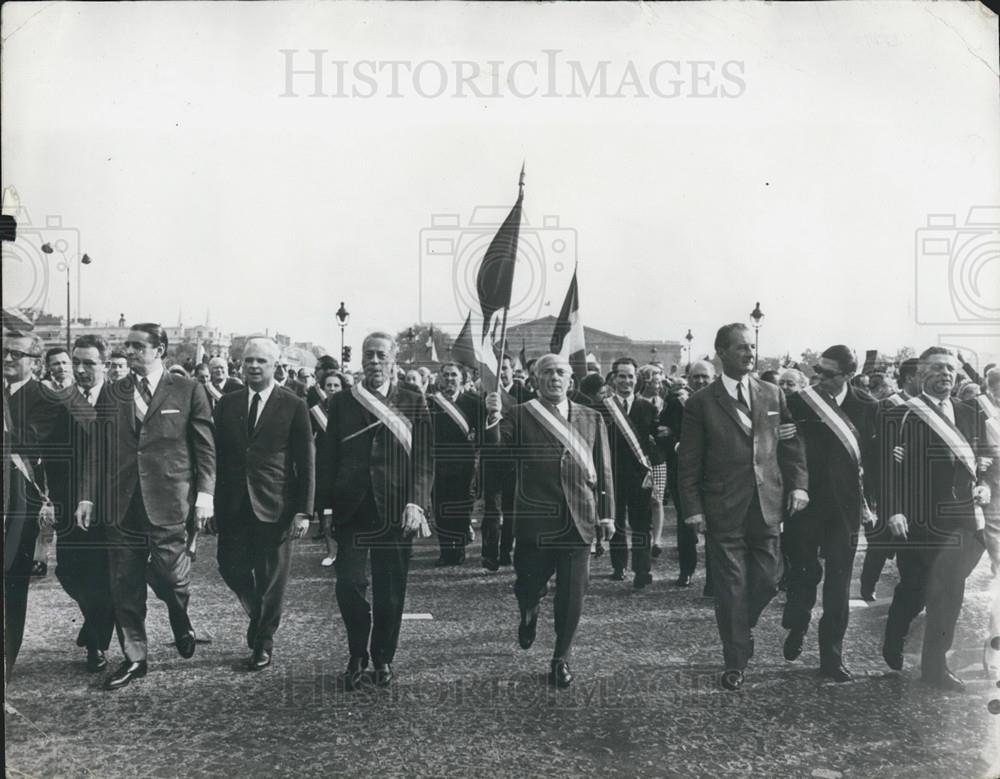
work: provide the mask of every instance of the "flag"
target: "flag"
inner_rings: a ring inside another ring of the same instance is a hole
[[[578,381],[586,375],[586,350],[584,330],[579,311],[579,300],[576,268],[554,329],[550,345],[551,351],[566,358],[569,362]]]
[[[870,350],[866,350],[866,354],[865,359],[861,373],[863,374],[867,374],[874,370],[876,366],[878,353],[877,349],[872,349]]]
[[[484,387],[488,386],[488,382],[495,381],[498,374],[498,361],[488,339],[482,338],[477,334],[473,336],[473,325],[471,311],[453,344],[451,354],[453,360],[467,367],[476,368],[479,372]]]
[[[194,364],[197,365],[204,363],[206,358],[206,353],[203,344],[199,341],[197,344],[196,353],[195,357]]]
[[[517,367],[521,369],[526,369],[528,360],[526,354],[526,348],[524,339],[522,337],[522,343],[520,351],[518,356],[517,363],[518,361]]]
[[[522,165],[519,182],[519,192],[516,202],[487,249],[477,275],[477,291],[483,318],[482,340],[486,339],[495,313],[510,306],[514,271],[517,255],[517,249],[524,188],[524,166]]]
[[[433,336],[433,327],[429,331],[428,338],[426,344],[429,350],[429,361],[435,363],[440,362]]]

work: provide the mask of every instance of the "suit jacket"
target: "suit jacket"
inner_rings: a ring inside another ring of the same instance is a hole
[[[680,442],[685,404],[676,395],[669,395],[665,400],[659,419],[660,429],[669,431],[669,435],[656,439],[668,468],[668,480],[672,485],[676,485],[678,476],[678,467],[677,446]]]
[[[477,455],[482,443],[483,431],[485,427],[485,407],[481,398],[473,393],[461,393],[454,402],[469,424],[470,434],[465,434],[448,413],[443,410],[436,400],[432,397],[427,400],[433,432],[433,454],[435,481],[450,478],[471,478],[475,468]]]
[[[275,386],[267,402],[258,413],[258,420],[251,435],[247,430],[250,390],[246,388],[223,396],[217,404],[214,415],[217,470],[215,497],[215,514],[221,524],[234,520],[246,496],[257,519],[262,522],[289,525],[295,513],[312,514],[315,482],[314,449],[308,411],[304,401],[289,390]]]
[[[878,448],[878,426],[879,404],[868,392],[848,384],[846,396],[840,408],[860,435],[859,447],[862,455],[863,487],[857,476],[858,467],[836,435],[799,394],[790,395],[787,400],[788,407],[805,439],[808,467],[810,504],[802,513],[807,516],[811,513],[821,512],[823,516],[836,516],[846,521],[851,529],[858,530],[862,517],[862,497],[867,498],[871,506],[877,504],[879,463]]]
[[[224,381],[221,391],[223,395],[239,391],[244,388],[244,385],[239,381],[231,377],[227,377]]]
[[[679,451],[679,487],[682,515],[685,519],[698,514],[704,514],[709,532],[722,535],[732,533],[741,527],[754,495],[758,494],[763,516],[768,525],[775,526],[783,520],[786,491],[808,488],[805,447],[800,433],[789,440],[779,441],[776,431],[780,423],[793,421],[781,389],[749,377],[752,435],[747,435],[739,423],[735,404],[719,376],[712,384],[691,396],[685,405]]]
[[[336,523],[346,523],[356,519],[364,523],[397,524],[405,506],[410,503],[420,506],[430,516],[432,479],[431,436],[429,413],[423,396],[393,383],[386,402],[410,420],[412,427],[412,447],[409,455],[384,424],[373,425],[375,419],[355,398],[352,391],[344,390],[330,398],[327,432],[322,454],[325,461],[318,466],[320,489],[320,508],[332,510]],[[358,513],[368,493],[373,496],[378,517],[363,517]]]
[[[884,475],[886,482],[883,492],[886,502],[881,513],[887,518],[897,514],[903,514],[908,520],[908,536],[911,541],[933,544],[941,540],[941,534],[963,529],[971,532],[975,530],[975,517],[971,491],[978,481],[954,456],[943,440],[912,410],[904,406],[891,412],[883,429],[886,435],[882,448],[889,454]],[[985,439],[981,416],[970,406],[952,401],[956,427],[978,455],[989,456],[990,451]],[[898,446],[902,451],[902,464],[891,456],[891,450]],[[992,476],[999,464],[995,459],[988,475]]]
[[[107,468],[97,475],[90,469],[84,492],[90,501],[105,488],[111,497],[109,521],[119,523],[125,516],[136,489],[140,490],[150,522],[156,526],[162,527],[185,523],[193,509],[198,491],[213,495],[215,486],[216,458],[212,421],[207,393],[198,382],[164,371],[153,395],[141,429],[136,425],[134,396],[135,378],[131,374],[109,386],[113,403],[114,445],[108,455]]]
[[[598,519],[614,517],[614,493],[610,452],[605,424],[598,412],[570,401],[568,422],[590,446],[596,471],[596,483],[590,483],[586,474],[574,458],[541,425],[524,406],[516,406],[509,416],[503,416],[499,424],[487,429],[487,441],[491,446],[503,449],[518,463],[514,510],[514,533],[519,542],[542,545],[544,539],[562,536],[568,529],[562,507],[566,507],[576,529],[585,543],[594,541]]]
[[[624,435],[602,402],[602,414],[608,427],[609,441],[616,492],[620,492],[624,484],[642,480],[648,472],[633,452]],[[634,395],[628,416],[641,448],[652,465],[663,461],[657,449],[654,437],[659,427],[658,412],[652,402]],[[612,396],[612,401],[617,403],[617,396]]]

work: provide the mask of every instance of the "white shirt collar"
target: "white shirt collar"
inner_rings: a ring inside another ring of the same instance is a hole
[[[955,417],[954,408],[950,398],[947,398],[940,400],[924,392],[923,397],[926,402],[933,406],[938,407],[946,417],[954,424],[955,422]]]
[[[838,394],[834,398],[835,402],[837,403],[838,407],[842,405],[848,393],[848,387],[847,383],[845,383]]]
[[[635,399],[635,395],[634,393],[628,396],[625,396],[617,392],[616,391],[615,397],[625,405],[625,412],[629,413],[632,405]]]
[[[734,400],[738,399],[737,386],[742,384],[744,397],[748,406],[750,403],[750,395],[748,378],[745,376],[738,381],[723,373],[721,376],[723,384],[727,392]]]
[[[90,390],[90,394],[89,399],[85,397],[85,389],[77,384],[77,388],[81,396],[84,396],[91,406],[95,406],[99,395],[103,387],[103,381],[102,381],[95,384]]]
[[[15,394],[24,386],[28,383],[34,380],[30,375],[29,377],[21,381],[12,383],[8,385],[8,391],[11,396]]]
[[[260,394],[260,404],[258,408],[258,420],[263,409],[276,386],[276,382],[271,381],[267,387],[257,392],[247,385],[248,395],[248,404],[247,408],[249,409],[255,394]]]
[[[149,384],[150,395],[154,394],[158,385],[164,374],[164,370],[162,361],[156,361],[145,376]],[[142,378],[137,374],[135,375],[137,391]]]
[[[379,394],[383,399],[387,398],[390,392],[391,388],[391,380],[386,380],[383,384],[373,390],[369,390]]]

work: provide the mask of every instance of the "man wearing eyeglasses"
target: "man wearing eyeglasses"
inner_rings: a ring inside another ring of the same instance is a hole
[[[824,575],[821,553],[826,566],[822,595],[823,615],[819,624],[820,674],[841,683],[853,678],[843,662],[843,641],[849,618],[849,594],[857,539],[862,520],[868,516],[877,492],[877,402],[869,393],[849,383],[858,368],[856,356],[846,345],[834,345],[823,352],[814,370],[819,379],[817,384],[787,397],[788,407],[806,443],[810,505],[785,522],[784,548],[788,557],[787,596],[782,625],[788,630],[783,649],[785,660],[793,661],[800,657],[819,583]]]
[[[147,642],[145,625],[147,576],[155,594],[166,603],[176,648],[183,658],[190,658],[195,652],[195,635],[187,613],[191,561],[187,551],[187,522],[192,513],[199,531],[213,513],[216,461],[212,421],[207,394],[197,382],[165,372],[162,360],[169,344],[165,330],[155,323],[133,324],[124,346],[132,373],[114,387],[116,440],[106,468],[89,469],[77,515],[77,524],[86,531],[94,521],[94,498],[106,489],[111,496],[107,514],[102,511],[109,547],[109,561],[115,617],[122,630],[126,661],[105,681],[105,689],[118,690],[147,673]],[[97,484],[98,477],[110,480],[105,484]]]

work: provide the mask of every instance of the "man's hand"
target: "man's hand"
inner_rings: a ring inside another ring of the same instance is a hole
[[[419,535],[421,537],[429,537],[430,531],[424,512],[421,508],[413,504],[409,504],[403,509],[402,520],[402,527],[404,535]]]
[[[704,533],[706,529],[705,514],[696,514],[685,519],[685,524],[697,533]]]
[[[205,528],[207,520],[214,516],[214,508],[205,506],[201,507],[196,505],[195,510],[195,522],[197,531],[200,532]]]
[[[46,499],[46,501],[40,508],[38,516],[38,524],[41,529],[48,529],[54,527],[56,522],[55,507],[51,501]]]
[[[985,506],[990,504],[991,500],[991,491],[989,486],[985,484],[975,485],[972,491],[972,496],[975,504],[979,506]]]
[[[977,470],[981,473],[985,472],[989,470],[993,463],[993,459],[991,458],[981,456],[977,458]]]
[[[92,523],[94,504],[90,501],[84,500],[79,502],[74,515],[77,526],[84,531],[88,530]]]
[[[500,395],[498,392],[492,392],[485,395],[484,403],[488,418],[490,421],[494,421],[500,414],[502,409],[502,403]]]
[[[800,489],[794,489],[789,494],[787,502],[787,507],[789,515],[793,515],[801,511],[807,507],[809,503],[809,497],[807,491]]]
[[[653,483],[651,472],[647,471],[641,484],[641,489],[652,489]]]
[[[779,440],[789,440],[795,438],[797,434],[797,425],[793,422],[791,423],[783,423],[778,425],[777,434]]]
[[[601,533],[599,540],[609,540],[613,537],[615,530],[615,520],[612,518],[603,518],[598,520]]]
[[[908,529],[908,523],[906,517],[901,514],[895,514],[888,519],[887,525],[892,535],[898,538],[907,539]]]
[[[303,537],[307,534],[310,524],[311,519],[309,514],[303,513],[296,513],[293,518],[291,530],[290,534],[292,539],[299,539]]]

